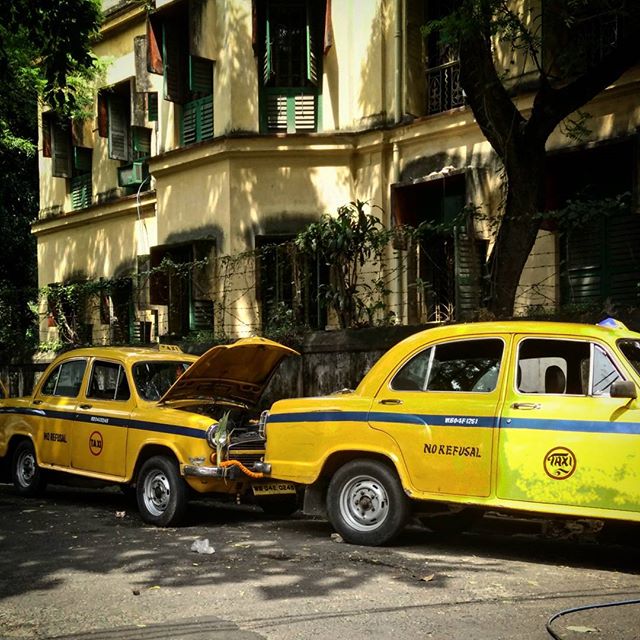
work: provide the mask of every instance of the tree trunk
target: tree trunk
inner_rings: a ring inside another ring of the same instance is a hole
[[[489,261],[490,287],[488,309],[498,318],[511,317],[513,313],[517,289],[524,266],[535,243],[541,220],[540,213],[544,209],[545,181],[545,150],[530,143],[522,146],[506,163],[507,190],[504,214]]]

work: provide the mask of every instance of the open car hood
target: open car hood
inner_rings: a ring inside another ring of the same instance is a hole
[[[181,377],[172,385],[159,402],[196,399],[224,399],[251,406],[256,405],[280,362],[289,355],[300,355],[295,350],[264,338],[254,337],[241,339],[230,345],[222,345],[211,348],[189,367]]]

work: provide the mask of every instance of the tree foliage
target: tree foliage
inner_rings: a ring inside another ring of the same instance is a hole
[[[330,282],[322,291],[326,304],[335,312],[342,329],[374,322],[376,313],[384,309],[385,285],[381,275],[368,278],[362,276],[364,266],[380,265],[392,234],[375,215],[365,212],[366,202],[356,201],[338,208],[337,215],[324,214],[318,222],[310,225],[296,237],[295,243],[298,249],[310,256],[319,253],[329,266],[331,274]]]
[[[459,50],[461,83],[478,125],[502,162],[506,179],[504,205],[500,225],[489,261],[490,285],[487,307],[498,317],[512,314],[518,282],[539,230],[545,195],[545,146],[551,134],[559,127],[571,137],[579,136],[587,118],[582,108],[640,60],[640,3],[630,0],[554,0],[514,2],[510,0],[454,0],[449,16],[426,25],[428,31],[437,30],[443,41]],[[510,61],[526,61],[527,69],[515,64],[516,72],[509,72]],[[533,101],[519,100],[522,95],[533,91]],[[602,26],[610,23],[615,26],[605,33]]]
[[[35,316],[30,306],[37,299],[35,242],[30,233],[30,226],[37,214],[38,204],[37,139],[37,110],[39,99],[67,118],[85,108],[87,82],[95,72],[95,60],[90,51],[90,42],[97,32],[101,14],[100,0],[0,0],[0,152],[0,233],[3,239],[3,250],[0,254],[0,353],[4,358],[25,357],[36,342]]]

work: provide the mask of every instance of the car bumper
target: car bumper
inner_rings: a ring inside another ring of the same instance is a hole
[[[216,478],[237,479],[247,476],[240,467],[236,466],[223,467],[219,466],[206,466],[184,465],[183,470],[185,477],[202,478]],[[271,472],[271,465],[263,462],[255,462],[247,469],[254,473],[261,473],[268,476]]]

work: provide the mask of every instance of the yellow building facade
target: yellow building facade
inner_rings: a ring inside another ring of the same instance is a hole
[[[385,226],[445,221],[464,207],[480,212],[459,234],[426,249],[396,244],[387,252],[385,305],[401,323],[461,318],[478,308],[482,261],[491,247],[492,220],[500,211],[502,197],[499,165],[464,102],[456,60],[445,52],[431,53],[419,29],[441,4],[428,0],[157,0],[150,3],[104,0],[105,19],[94,51],[108,66],[96,95],[94,118],[67,128],[43,112],[40,133],[40,214],[32,229],[38,244],[39,286],[85,280],[118,281],[83,320],[94,342],[129,341],[209,331],[234,337],[263,331],[274,303],[291,304],[293,275],[285,252],[254,253],[262,248],[282,245],[322,215],[357,199],[375,206]],[[625,167],[618,191],[634,191],[637,171],[636,130],[640,122],[637,71],[632,71],[588,105],[591,132],[579,147],[558,129],[547,145],[559,168],[575,164],[574,183],[586,169],[596,174],[617,158]],[[543,229],[522,277],[516,311],[554,307],[564,302],[562,281],[587,283],[578,264],[576,274],[561,272],[563,250],[557,232]],[[313,266],[297,283],[311,301],[326,275],[321,264]],[[312,301],[303,320],[312,327],[323,328],[334,321]],[[53,340],[59,330],[44,309],[40,340]],[[176,275],[181,265],[195,265],[187,275]],[[567,197],[562,185],[550,189],[558,197]],[[520,99],[523,111],[531,98],[525,93]]]

